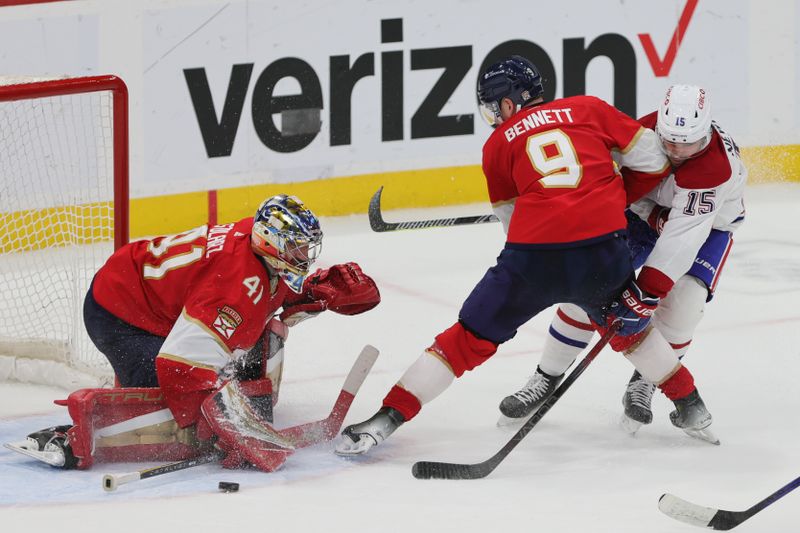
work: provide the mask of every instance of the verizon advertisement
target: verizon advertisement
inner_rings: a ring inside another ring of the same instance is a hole
[[[796,13],[782,22],[779,6],[793,6],[794,2],[777,2],[768,21],[749,1],[674,0],[658,2],[576,1],[506,4],[505,16],[484,1],[454,0],[390,2],[174,1],[142,1],[124,13],[106,13],[101,2],[78,1],[51,4],[48,13],[61,19],[60,33],[82,32],[84,38],[71,50],[86,56],[84,65],[69,53],[37,66],[52,73],[65,69],[71,74],[110,72],[121,74],[130,86],[134,169],[131,193],[138,196],[428,168],[478,164],[482,145],[490,131],[476,111],[475,85],[480,71],[499,58],[516,52],[532,59],[542,71],[548,98],[588,93],[602,97],[633,117],[651,112],[672,82],[704,85],[712,96],[717,121],[744,145],[798,143],[798,112],[795,105],[797,43],[793,39]],[[749,81],[764,68],[764,52],[782,39],[791,45],[782,75],[785,83],[772,85],[774,94]],[[15,36],[15,24],[0,10],[0,41],[15,40],[15,47],[44,58],[37,50],[56,46],[31,37],[36,27]],[[8,8],[16,18],[37,14],[41,17],[26,25],[52,24],[40,6]],[[86,41],[86,21],[97,41],[95,51]],[[91,18],[74,16],[82,7],[94,13]],[[781,111],[766,102],[787,101]],[[773,28],[770,34],[758,30],[763,26]]]

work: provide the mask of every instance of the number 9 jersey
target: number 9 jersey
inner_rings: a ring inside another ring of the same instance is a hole
[[[626,228],[625,207],[659,183],[669,172],[669,163],[659,147],[655,133],[600,99],[589,96],[575,96],[524,108],[499,126],[488,139],[483,148],[483,167],[493,208],[505,227],[509,244],[539,247],[563,248],[583,245],[602,240]],[[636,198],[626,194],[627,183],[635,191]],[[619,168],[626,177],[623,181]]]

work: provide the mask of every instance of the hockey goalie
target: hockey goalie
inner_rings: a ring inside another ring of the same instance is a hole
[[[283,349],[289,328],[326,310],[349,316],[370,310],[381,301],[378,288],[356,263],[339,264],[327,269],[309,270],[321,251],[322,233],[317,217],[296,197],[281,195],[265,200],[254,215],[234,223],[199,227],[180,234],[133,242],[117,250],[95,276],[84,302],[84,321],[90,338],[112,365],[121,387],[113,389],[82,389],[55,403],[67,407],[73,424],[42,429],[7,447],[56,467],[86,469],[101,461],[175,461],[212,453],[221,455],[223,467],[233,468],[249,465],[270,473],[281,466],[299,443],[272,427],[272,410],[278,398],[283,362]]]

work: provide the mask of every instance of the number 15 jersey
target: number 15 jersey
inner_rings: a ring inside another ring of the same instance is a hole
[[[627,225],[624,211],[627,204],[637,199],[626,196],[626,183],[633,185],[637,195],[645,194],[670,172],[668,161],[659,147],[655,133],[600,99],[589,96],[574,96],[523,109],[496,128],[485,144],[483,151],[483,168],[492,205],[505,227],[509,244],[552,248],[579,246],[604,239]],[[618,171],[616,163],[624,169],[625,183]]]

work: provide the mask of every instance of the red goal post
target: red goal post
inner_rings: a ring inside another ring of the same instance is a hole
[[[115,75],[50,79],[0,76],[0,272],[0,380],[17,380],[58,385],[68,389],[110,383],[114,376],[109,365],[87,337],[82,318],[82,301],[95,273],[112,252],[129,241],[129,173],[128,96],[125,82]]]

